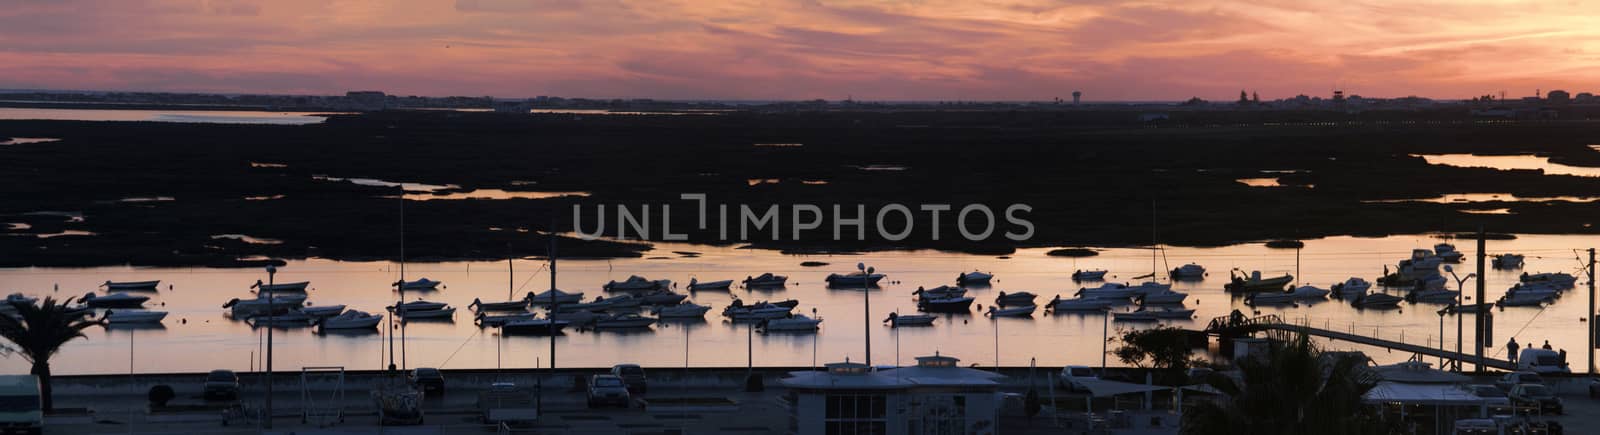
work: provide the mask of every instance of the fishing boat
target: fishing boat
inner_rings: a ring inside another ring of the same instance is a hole
[[[1440,289],[1429,289],[1410,292],[1406,297],[1409,302],[1416,303],[1453,303],[1457,301],[1460,294],[1456,291]]]
[[[632,313],[626,313],[607,317],[596,320],[592,325],[593,328],[600,329],[646,328],[656,323],[657,319],[642,316]]]
[[[675,305],[685,300],[687,295],[673,292],[669,290],[658,290],[645,294],[641,295],[640,298],[643,304],[652,305]]]
[[[1240,274],[1237,268],[1230,272],[1230,282],[1223,287],[1227,290],[1234,292],[1274,292],[1284,290],[1294,279],[1292,275],[1286,274],[1274,277],[1263,277],[1260,271],[1252,271],[1248,276]]]
[[[1384,293],[1367,293],[1356,298],[1351,304],[1358,308],[1396,308],[1403,298]]]
[[[1293,303],[1297,301],[1316,300],[1325,298],[1330,291],[1309,285],[1299,287],[1289,291],[1281,292],[1263,292],[1253,293],[1245,297],[1245,303],[1252,305],[1260,305],[1283,304]]]
[[[108,281],[100,285],[106,288],[108,292],[113,291],[155,290],[160,282],[159,280],[147,281],[119,282]]]
[[[1464,253],[1457,251],[1454,245],[1447,243],[1439,243],[1434,246],[1434,255],[1440,258],[1443,263],[1460,263]]]
[[[308,306],[300,309],[301,312],[313,318],[320,318],[336,316],[344,311],[347,305],[342,305],[319,306]]]
[[[1517,254],[1500,254],[1494,256],[1492,260],[1492,267],[1499,269],[1511,269],[1522,268],[1524,261],[1524,256]]]
[[[926,314],[900,315],[896,312],[891,312],[888,317],[882,322],[887,323],[892,327],[913,326],[931,326],[937,316]]]
[[[492,302],[483,302],[480,298],[475,298],[469,307],[478,311],[518,311],[525,310],[530,306],[531,302],[535,295],[529,291],[527,295],[524,299]]]
[[[282,311],[295,309],[301,306],[306,300],[306,294],[273,295],[269,300],[266,294],[259,294],[254,298],[243,299],[239,298],[234,298],[223,304],[221,308],[228,308],[236,318],[268,314],[272,311]]]
[[[81,300],[84,305],[90,308],[136,308],[140,307],[151,298],[147,296],[137,295],[132,295],[125,293],[112,293],[105,296],[99,296],[92,293],[87,293]]]
[[[432,310],[404,310],[396,311],[396,315],[403,320],[424,319],[435,319],[448,318],[452,317],[457,308],[447,306],[443,308]]]
[[[960,273],[956,281],[958,285],[981,285],[990,283],[994,275],[990,273],[976,271],[968,273]]]
[[[265,292],[305,292],[309,285],[309,281],[286,283],[281,283],[267,284],[257,280],[250,288]]]
[[[491,315],[480,312],[475,316],[475,320],[482,326],[499,326],[512,321],[527,320],[536,318],[535,313],[527,312],[508,314],[497,314]]]
[[[1058,295],[1046,304],[1046,307],[1058,312],[1067,311],[1102,311],[1114,304],[1113,300],[1094,297],[1081,297],[1070,299],[1063,299]]]
[[[933,299],[926,298],[918,300],[918,309],[925,312],[964,313],[970,312],[970,308],[975,298],[962,296],[964,297],[941,298]]]
[[[1168,290],[1160,292],[1154,292],[1136,296],[1135,300],[1142,305],[1161,305],[1182,304],[1190,294]]]
[[[960,297],[965,295],[967,291],[965,288],[941,285],[932,289],[925,289],[921,287],[911,293],[920,298],[925,298],[936,299],[943,298]]]
[[[584,295],[584,292],[565,292],[558,289],[552,289],[534,295],[531,300],[532,304],[537,305],[565,304],[581,302]]]
[[[502,334],[517,335],[551,335],[556,334],[572,323],[564,320],[530,318],[511,320],[498,324]]]
[[[397,281],[392,284],[402,290],[416,290],[421,291],[432,290],[436,290],[438,286],[443,283],[439,281],[434,281],[424,277],[414,281]]]
[[[1335,284],[1331,288],[1331,295],[1336,298],[1345,299],[1355,298],[1365,294],[1371,288],[1372,284],[1360,277],[1351,277],[1344,282]]]
[[[1007,293],[1002,290],[997,297],[995,303],[1001,306],[1010,306],[1033,305],[1037,296],[1033,293],[1024,291],[1012,293]]]
[[[108,324],[145,324],[160,323],[169,313],[162,311],[128,310],[109,310],[104,313],[103,318]]]
[[[409,311],[428,311],[444,309],[449,304],[442,302],[436,302],[421,300],[412,301],[402,303],[397,306],[388,307],[392,310]]]
[[[771,273],[765,273],[756,277],[748,277],[742,281],[744,286],[748,288],[757,287],[780,287],[785,285],[787,280],[787,276],[779,275],[775,275]]]
[[[1193,263],[1189,263],[1171,270],[1169,276],[1175,280],[1191,280],[1202,279],[1205,275],[1206,271],[1203,266]]]
[[[32,305],[37,302],[37,298],[29,297],[20,293],[13,293],[4,298],[5,305],[9,306],[24,305]]]
[[[1106,270],[1077,270],[1070,277],[1075,281],[1103,280],[1108,271]]]
[[[712,308],[708,305],[700,305],[692,303],[683,303],[675,305],[669,305],[653,307],[651,313],[662,319],[673,318],[703,318],[708,311]]]
[[[852,287],[875,286],[886,275],[875,273],[867,273],[863,271],[859,271],[846,274],[838,274],[836,273],[828,275],[825,279],[829,287]]]
[[[1082,288],[1074,295],[1086,298],[1117,299],[1128,299],[1135,296],[1135,290],[1125,284],[1117,283],[1104,283],[1100,287],[1092,288]]]
[[[724,280],[705,282],[700,282],[695,278],[691,278],[687,288],[691,291],[710,290],[729,290],[733,281],[731,280]]]
[[[1021,306],[1002,308],[994,306],[990,306],[988,310],[985,314],[992,317],[1022,317],[1031,316],[1038,306],[1031,304]]]
[[[640,276],[632,275],[623,281],[610,281],[601,287],[607,291],[643,291],[670,288],[671,284],[671,280],[650,280]]]
[[[772,332],[785,331],[789,332],[800,331],[814,331],[818,329],[822,319],[818,318],[812,318],[802,314],[796,314],[791,317],[763,320],[756,326],[766,332]]]
[[[378,314],[372,314],[356,310],[348,310],[336,316],[318,320],[317,325],[323,330],[362,329],[367,329],[375,327],[382,319],[384,315]]]

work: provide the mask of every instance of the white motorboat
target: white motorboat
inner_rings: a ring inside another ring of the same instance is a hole
[[[474,318],[481,326],[499,326],[512,321],[527,320],[536,318],[535,314],[530,312],[521,312],[523,313],[489,315],[480,313]]]
[[[1182,304],[1190,294],[1170,290],[1166,290],[1161,292],[1153,292],[1140,295],[1135,298],[1140,304],[1157,305],[1161,305]]]
[[[299,308],[306,300],[306,295],[290,293],[290,294],[272,296],[269,305],[269,300],[265,294],[259,294],[254,298],[243,299],[235,298],[222,305],[222,308],[229,308],[235,317],[246,317],[269,314],[269,310],[282,312]]]
[[[1496,303],[1501,306],[1537,306],[1554,301],[1554,295],[1547,293],[1522,293],[1518,294],[1506,294]]]
[[[956,281],[958,285],[977,285],[988,284],[994,276],[993,274],[977,271],[959,274]]]
[[[896,312],[891,312],[884,322],[889,324],[891,327],[914,326],[930,326],[935,320],[937,316],[926,314],[901,315]]]
[[[1492,267],[1499,269],[1514,269],[1522,267],[1524,260],[1524,256],[1519,254],[1502,254],[1498,255],[1495,255],[1492,260]]]
[[[1342,283],[1334,284],[1331,288],[1331,293],[1335,298],[1346,299],[1352,299],[1365,294],[1371,288],[1372,284],[1360,277],[1351,277]]]
[[[33,297],[29,297],[20,293],[13,293],[4,298],[5,305],[9,306],[22,305],[32,305],[36,303],[38,299]]]
[[[1033,293],[1024,291],[1008,293],[1001,291],[996,299],[995,304],[1002,306],[1010,306],[1033,305],[1037,296]]]
[[[108,324],[143,324],[160,323],[169,313],[162,311],[128,310],[109,310],[104,313],[103,318]]]
[[[602,286],[605,291],[640,291],[670,288],[671,284],[671,280],[651,280],[635,275],[631,275],[626,280],[619,282],[613,280]]]
[[[1403,298],[1380,292],[1381,293],[1370,293],[1364,294],[1356,298],[1351,304],[1358,308],[1396,308]]]
[[[1224,286],[1225,290],[1236,292],[1276,292],[1284,290],[1294,279],[1292,275],[1288,274],[1272,277],[1263,277],[1260,271],[1253,271],[1248,275],[1237,274],[1237,269],[1230,271],[1230,283]]]
[[[1531,274],[1524,272],[1519,278],[1520,283],[1537,284],[1546,284],[1563,288],[1570,288],[1574,286],[1577,280],[1576,276],[1562,272],[1552,273],[1551,272]]]
[[[444,309],[449,304],[442,302],[438,302],[419,300],[421,299],[402,303],[397,306],[391,306],[390,309],[398,311],[431,311]]]
[[[375,327],[382,319],[384,315],[378,314],[372,314],[357,310],[348,310],[336,316],[318,320],[317,325],[324,330],[355,329],[365,329]]]
[[[1152,293],[1166,292],[1171,290],[1171,285],[1152,281],[1146,281],[1137,286],[1129,286],[1128,289],[1132,291],[1134,296]]]
[[[438,281],[434,281],[424,277],[414,281],[398,281],[393,284],[402,290],[414,290],[419,291],[436,290],[437,288],[442,282]]]
[[[476,298],[469,304],[469,308],[479,311],[518,311],[525,310],[530,306],[532,298],[536,295],[529,291],[523,299],[489,302],[484,302],[480,298]]]
[[[106,288],[108,292],[113,291],[155,290],[159,286],[160,280],[146,281],[122,282],[114,282],[109,280],[101,285]]]
[[[938,298],[923,298],[918,300],[918,309],[925,312],[958,313],[969,313],[975,298],[963,296],[964,297]]]
[[[135,308],[140,307],[151,298],[147,296],[120,293],[113,293],[103,296],[99,296],[92,293],[85,294],[81,300],[84,305],[91,308]]]
[[[764,320],[756,326],[765,332],[788,331],[814,331],[818,329],[822,319],[818,318],[814,319],[802,314],[796,314],[791,317]]]
[[[1075,281],[1099,280],[1103,279],[1108,272],[1107,270],[1076,270],[1070,277]]]
[[[1117,299],[1129,299],[1135,295],[1135,290],[1125,284],[1117,283],[1104,283],[1100,287],[1092,288],[1082,288],[1074,295],[1086,298]]]
[[[657,290],[640,296],[642,303],[648,305],[675,305],[685,300],[687,295],[673,292],[669,290]]]
[[[1457,291],[1438,289],[1413,291],[1406,297],[1410,302],[1417,303],[1455,303],[1460,295]]]
[[[569,304],[581,302],[584,295],[584,292],[567,292],[557,289],[552,289],[534,295],[531,301],[534,305]]]
[[[303,307],[299,310],[310,317],[317,318],[331,317],[336,316],[344,311],[347,305],[342,305],[319,306],[311,306]]]
[[[703,318],[708,311],[712,308],[708,305],[700,305],[692,303],[684,303],[676,305],[671,305],[659,306],[652,308],[651,312],[659,318],[665,319],[670,318]]]
[[[920,287],[911,294],[926,299],[935,299],[959,297],[964,296],[967,291],[965,288],[942,285],[931,289],[925,289]]]
[[[1190,263],[1173,269],[1168,276],[1175,280],[1192,280],[1204,278],[1206,271],[1203,266],[1194,263]]]
[[[431,310],[405,310],[397,311],[396,315],[403,320],[422,319],[433,319],[448,318],[452,317],[457,308],[447,306],[443,308]]]
[[[256,289],[262,292],[305,292],[309,285],[309,281],[286,283],[282,283],[266,284],[258,280],[249,288]]]
[[[648,327],[656,323],[657,319],[646,317],[631,313],[625,313],[595,320],[592,325],[595,329],[610,329],[643,328]]]
[[[836,273],[828,275],[825,279],[829,287],[853,287],[876,286],[878,282],[887,275],[876,273],[867,273],[859,271],[846,274],[838,274]]]
[[[758,304],[750,306],[729,306],[723,311],[723,315],[737,321],[755,321],[786,317],[791,313],[793,307],[786,307],[777,305],[765,304]]]
[[[1464,253],[1457,251],[1454,245],[1447,243],[1439,243],[1434,246],[1434,255],[1440,258],[1443,263],[1460,263]]]
[[[755,287],[780,287],[785,285],[787,280],[787,276],[777,275],[770,273],[765,273],[756,277],[747,277],[743,282],[744,286],[748,288]]]
[[[1020,306],[1003,308],[999,308],[991,305],[985,315],[993,317],[1022,317],[1031,316],[1038,306],[1031,304]]]
[[[1378,278],[1378,284],[1392,287],[1413,285],[1415,281],[1439,275],[1438,269],[1443,260],[1428,249],[1414,249],[1411,257],[1399,262],[1395,272],[1389,273],[1385,265],[1385,276]]]
[[[1245,303],[1253,305],[1284,304],[1299,301],[1317,300],[1325,298],[1329,294],[1329,290],[1319,288],[1313,286],[1308,285],[1299,287],[1293,290],[1284,292],[1267,292],[1253,293],[1245,297]]]
[[[1047,304],[1047,307],[1057,312],[1070,311],[1102,311],[1108,308],[1116,302],[1112,300],[1094,297],[1081,297],[1070,299],[1062,299],[1058,295]]]
[[[688,285],[688,289],[691,291],[710,290],[729,290],[733,281],[731,280],[724,280],[705,282],[699,282],[696,278],[692,278]]]
[[[502,334],[521,335],[552,335],[558,333],[571,323],[564,320],[530,318],[512,320],[504,322],[499,325]]]

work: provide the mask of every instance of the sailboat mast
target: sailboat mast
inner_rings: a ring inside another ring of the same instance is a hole
[[[514,266],[513,259],[514,255],[512,253],[511,243],[507,242],[508,258],[508,301],[515,299],[513,294],[514,292]]]
[[[399,313],[404,310],[403,305],[405,298],[405,266],[406,262],[405,245],[405,224],[404,191],[400,196],[400,223],[401,227],[400,242],[400,282],[398,288],[398,293],[399,299],[395,306],[395,312]],[[401,354],[400,361],[401,369],[405,370],[407,366],[406,341],[407,341],[406,330],[406,322],[402,321],[400,324],[401,336]]]

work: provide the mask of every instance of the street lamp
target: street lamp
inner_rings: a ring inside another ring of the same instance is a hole
[[[267,314],[268,318],[266,334],[267,338],[266,361],[266,388],[264,428],[272,429],[273,403],[273,333],[275,317],[274,282],[275,273],[277,269],[275,265],[270,264],[266,267],[266,271],[269,275],[268,284],[265,289],[267,294],[268,306]]]
[[[864,272],[862,278],[863,284],[864,306],[864,321],[865,359],[868,370],[872,370],[870,334],[871,330],[870,299],[870,293],[871,275],[875,273],[875,268],[866,266],[863,262],[857,264],[858,271]]]
[[[1458,373],[1461,369],[1462,365],[1460,359],[1463,350],[1462,341],[1462,337],[1464,309],[1464,282],[1478,276],[1475,272],[1463,277],[1458,276],[1450,265],[1445,265],[1444,270],[1452,275],[1452,278],[1458,283],[1458,287],[1457,304],[1456,302],[1458,323],[1457,336],[1457,358],[1455,362],[1455,367]],[[1481,315],[1475,307],[1474,312],[1474,316]]]

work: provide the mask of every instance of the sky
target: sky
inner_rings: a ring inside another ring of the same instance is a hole
[[[1335,88],[1370,97],[1422,96],[1453,99],[1504,92],[1512,97],[1533,95],[1537,90],[1600,91],[1600,0],[1538,1],[1482,0],[1193,0],[1189,1],[915,0],[769,1],[753,0],[0,0],[0,88],[299,94],[338,94],[348,90],[377,90],[404,95],[465,95],[691,99],[1048,100],[1080,91],[1091,101],[1131,100],[1234,99],[1241,89],[1258,92],[1262,99],[1329,95]]]

